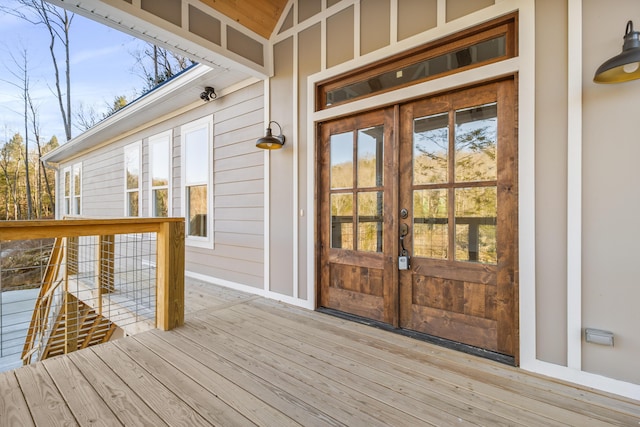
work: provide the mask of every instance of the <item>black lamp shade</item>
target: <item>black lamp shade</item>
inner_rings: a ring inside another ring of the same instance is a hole
[[[273,136],[271,127],[267,127],[265,136],[258,139],[256,143],[256,148],[266,149],[270,150],[279,149],[283,146],[285,141],[285,137],[282,133],[277,136]],[[271,123],[277,123],[272,121]]]
[[[640,79],[640,33],[633,30],[633,26],[632,21],[628,21],[624,37],[623,51],[619,54],[611,58],[602,64],[597,70],[594,77],[594,82],[599,83],[615,83],[628,81],[636,79]]]

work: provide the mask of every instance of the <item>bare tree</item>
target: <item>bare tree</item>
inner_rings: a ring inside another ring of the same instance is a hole
[[[20,164],[22,162],[23,152],[22,136],[16,134],[0,148],[0,171],[1,169],[5,180],[7,199],[6,220],[10,219],[9,208],[9,198],[13,203],[13,219],[17,220],[21,218],[21,212],[19,192]]]
[[[99,114],[93,106],[86,107],[81,103],[78,104],[74,114],[76,119],[74,126],[82,132],[86,131],[102,120],[110,116],[126,106],[128,102],[126,96],[122,95],[115,97],[112,103],[107,105],[107,111],[103,114]]]
[[[31,122],[32,130],[37,148],[37,190],[38,212],[37,217],[42,218],[42,193],[41,182],[44,177],[45,187],[51,206],[51,210],[54,211],[55,205],[55,200],[43,160],[42,159],[42,146],[38,111],[29,93],[27,92],[27,99],[30,111],[29,117]]]
[[[21,58],[17,59],[12,53],[11,57],[17,69],[8,71],[15,77],[18,82],[6,80],[3,80],[16,87],[20,90],[23,103],[23,107],[24,129],[25,133],[24,142],[24,155],[25,177],[25,186],[27,205],[27,219],[32,219],[33,212],[32,207],[31,186],[29,172],[29,126],[28,128],[29,118],[28,109],[31,102],[29,91],[29,86],[28,55],[26,48],[22,49]],[[36,121],[35,117],[33,120]]]
[[[75,122],[74,127],[82,132],[86,131],[92,127],[102,119],[102,118],[93,106],[86,107],[81,101],[76,106],[74,114],[75,118]]]
[[[70,44],[69,33],[72,20],[75,15],[42,0],[13,0],[23,7],[17,8],[13,5],[0,5],[0,11],[7,13],[20,18],[35,25],[43,25],[47,28],[50,38],[49,49],[53,64],[55,75],[55,88],[67,140],[71,140],[72,134],[71,90],[70,73]],[[62,87],[60,66],[55,47],[57,42],[63,43],[64,51],[64,91]]]
[[[137,69],[133,70],[144,79],[145,83],[144,93],[148,91],[164,81],[168,80],[176,74],[194,64],[193,60],[147,42],[143,49],[132,52],[132,55],[136,61]]]

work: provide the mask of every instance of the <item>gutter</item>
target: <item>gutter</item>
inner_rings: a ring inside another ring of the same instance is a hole
[[[61,145],[52,151],[42,156],[43,163],[55,166],[56,168],[59,163],[56,159],[66,160],[68,158],[67,154],[76,150],[79,152],[91,147],[90,140],[95,136],[112,126],[119,121],[133,116],[137,114],[142,110],[148,108],[156,102],[182,88],[214,70],[206,65],[196,64],[191,67],[184,70],[180,73],[144,94],[113,114],[107,117],[83,133]],[[218,73],[225,70],[216,70]]]

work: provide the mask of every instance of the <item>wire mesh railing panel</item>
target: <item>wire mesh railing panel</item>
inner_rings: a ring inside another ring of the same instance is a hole
[[[54,244],[54,239],[33,239],[29,240],[0,241],[0,371],[7,370],[22,364],[20,358],[32,318],[36,301],[38,297],[51,252]]]
[[[14,368],[22,364],[22,359],[29,362],[66,353],[107,341],[113,336],[124,336],[154,328],[156,323],[156,277],[157,237],[155,233],[130,233],[101,236],[86,236],[56,239],[60,247],[52,252],[55,240],[0,242],[0,371]]]

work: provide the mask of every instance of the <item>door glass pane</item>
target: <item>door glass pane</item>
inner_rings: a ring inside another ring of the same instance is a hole
[[[358,155],[357,174],[358,188],[375,187],[383,186],[383,148],[384,126],[376,126],[367,129],[359,130],[358,134],[357,157]]]
[[[346,249],[354,250],[353,243],[353,234],[354,230],[353,223],[353,195],[350,193],[346,194],[331,194],[331,248]]]
[[[495,180],[497,176],[497,163],[496,159],[497,139],[497,104],[493,103],[481,106],[455,111],[455,170],[456,182],[482,181]]]
[[[358,250],[362,251],[377,252],[382,252],[383,248],[383,191],[367,192],[358,193]]]
[[[191,236],[207,237],[207,185],[200,185],[187,187],[187,207],[189,224],[188,222],[188,235]]]
[[[433,183],[443,183],[448,181],[448,142],[449,138],[448,119],[448,113],[419,118],[414,120],[413,141],[413,181],[414,185],[428,184]]]
[[[349,188],[353,188],[353,132],[347,132],[347,133],[332,135],[330,142],[330,173],[331,189]]]
[[[455,221],[456,243],[456,260],[493,264],[497,263],[497,256],[496,247],[497,243],[496,236],[497,188],[490,187],[455,189]]]
[[[447,259],[448,251],[448,198],[446,189],[436,189],[432,190],[414,190],[413,195],[413,255],[416,256],[441,259]]]

